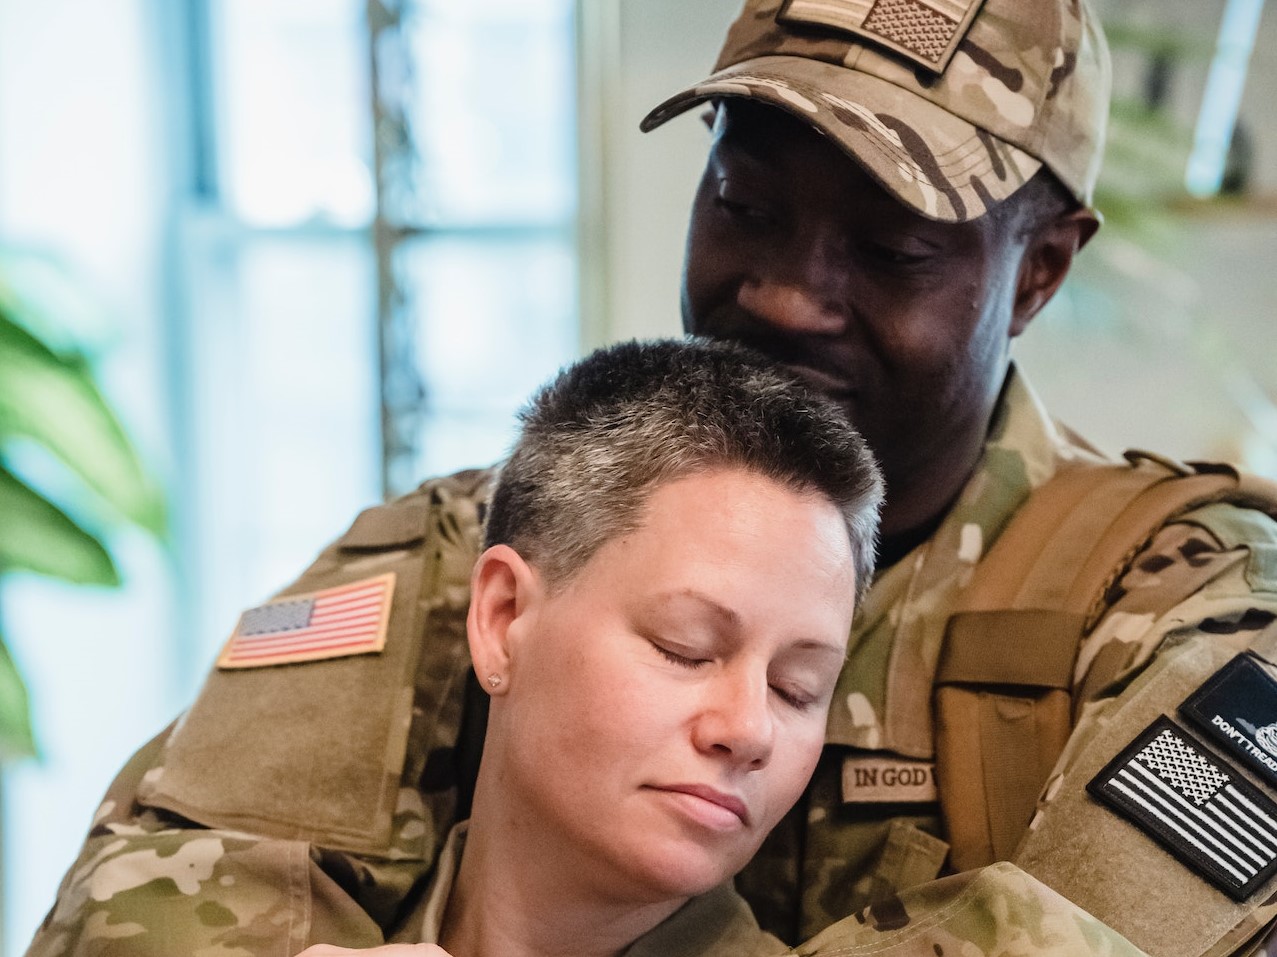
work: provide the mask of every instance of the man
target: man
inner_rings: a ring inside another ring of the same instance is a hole
[[[888,919],[898,894],[924,894],[937,876],[1006,857],[1155,954],[1248,954],[1276,914],[1266,816],[1277,819],[1270,784],[1235,767],[1248,758],[1161,724],[1243,649],[1269,654],[1277,613],[1277,526],[1259,512],[1218,503],[1176,517],[1112,577],[1055,679],[1029,679],[1030,694],[999,696],[990,665],[1030,671],[1046,657],[1040,629],[1000,634],[964,661],[945,641],[998,552],[998,539],[1048,479],[1097,461],[1095,453],[1054,425],[1009,361],[1009,347],[1055,291],[1099,222],[1089,207],[1103,140],[1109,74],[1103,39],[1088,7],[1078,0],[750,1],[733,27],[713,78],[657,109],[648,127],[700,101],[713,105],[712,149],[692,215],[683,298],[687,330],[754,344],[842,402],[881,460],[888,487],[878,574],[859,615],[813,785],[738,883],[765,927],[793,941],[869,904]],[[371,946],[392,930],[413,884],[428,872],[449,825],[467,805],[483,715],[465,691],[461,623],[488,476],[474,473],[429,483],[408,499],[364,514],[291,590],[306,593],[390,565],[417,584],[394,596],[389,629],[409,635],[379,655],[273,668],[219,668],[175,733],[145,749],[118,780],[32,954],[110,951],[141,954],[146,923],[162,920],[204,944],[284,954],[283,938]],[[978,784],[994,795],[1010,779],[1034,795],[1062,748],[1036,814],[1013,815],[987,849],[965,838],[986,823],[961,796],[940,803],[932,767],[951,792]],[[1059,726],[1036,709],[1064,699],[1065,727],[1042,770],[1020,745],[1025,728]],[[1120,797],[1121,773],[1175,779],[1171,793],[1134,802]],[[1259,659],[1242,657],[1262,713],[1277,696]]]

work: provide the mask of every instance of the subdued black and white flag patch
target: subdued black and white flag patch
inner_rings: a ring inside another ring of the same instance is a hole
[[[1087,785],[1088,792],[1125,816],[1201,876],[1238,901],[1245,900],[1277,870],[1277,804],[1244,779],[1240,772],[1168,718],[1159,717]]]

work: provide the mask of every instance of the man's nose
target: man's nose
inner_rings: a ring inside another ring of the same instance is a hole
[[[849,318],[847,299],[847,270],[835,248],[838,244],[830,240],[813,240],[799,248],[790,249],[788,255],[765,265],[761,274],[744,281],[737,293],[737,305],[743,310],[777,329],[796,334],[827,336],[837,336],[845,331]]]
[[[696,724],[696,746],[704,751],[730,757],[734,764],[755,768],[762,767],[769,761],[775,741],[775,727],[770,688],[765,676],[738,674],[724,674],[707,692],[706,705]]]

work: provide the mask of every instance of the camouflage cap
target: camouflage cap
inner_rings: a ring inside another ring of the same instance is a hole
[[[697,104],[722,97],[744,97],[768,102],[802,117],[835,140],[887,190],[923,215],[939,221],[970,221],[1008,197],[1045,164],[1080,202],[1090,205],[1102,153],[1110,89],[1109,57],[1103,34],[1085,0],[747,0],[708,79],[660,103],[640,124],[646,132]]]

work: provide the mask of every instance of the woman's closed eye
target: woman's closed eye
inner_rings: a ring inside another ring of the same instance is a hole
[[[780,679],[769,683],[770,691],[786,705],[800,712],[809,710],[820,702],[822,695],[795,681]],[[668,642],[649,639],[649,644],[665,660],[682,668],[694,670],[711,663],[713,659],[698,651]]]
[[[788,705],[801,712],[826,705],[834,694],[843,657],[834,649],[805,652],[791,659],[775,663],[770,674],[769,683],[773,693]]]
[[[667,661],[685,668],[694,669],[709,663],[710,659],[690,648],[649,639],[650,646]]]
[[[771,688],[773,693],[787,705],[798,711],[805,711],[816,705],[820,696],[814,695],[805,689],[782,683],[772,683]]]

